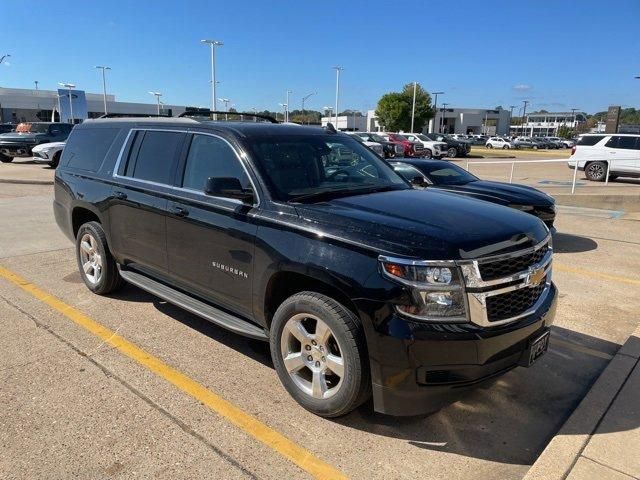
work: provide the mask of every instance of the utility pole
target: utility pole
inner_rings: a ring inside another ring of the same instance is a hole
[[[433,127],[432,129],[435,130],[435,115],[437,115],[437,103],[438,95],[441,95],[445,93],[446,92],[431,92],[434,97],[434,118],[432,123]],[[434,132],[430,132],[428,133],[432,133]]]
[[[317,93],[318,92],[313,92],[303,97],[302,98],[302,107],[303,125],[305,121],[305,102],[308,98]],[[307,123],[308,125],[308,122]]]
[[[523,136],[526,136],[524,132],[525,132],[525,126],[526,110],[527,106],[530,102],[526,100],[523,100],[523,105],[524,103],[523,109],[522,124]]]
[[[417,82],[413,81],[413,99],[412,106],[411,127],[411,133],[414,133],[414,124],[415,116],[416,96]]]
[[[107,66],[97,66],[94,68],[98,69],[102,69],[103,93],[104,113],[107,114],[107,100],[106,85],[105,70],[110,70],[111,68]]]
[[[344,68],[340,66],[335,66],[333,67],[336,71],[336,82],[335,105],[335,112],[334,110],[335,118],[335,128],[338,129],[338,121],[339,95],[339,91],[340,73]]]

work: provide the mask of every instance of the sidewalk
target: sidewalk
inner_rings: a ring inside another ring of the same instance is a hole
[[[625,343],[557,434],[548,445],[526,475],[524,480],[623,480],[640,479],[640,326]]]

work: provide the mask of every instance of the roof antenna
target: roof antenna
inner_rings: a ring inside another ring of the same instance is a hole
[[[337,131],[332,123],[328,122],[325,128],[328,133],[337,133]]]

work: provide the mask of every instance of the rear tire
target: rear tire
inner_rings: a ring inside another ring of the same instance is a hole
[[[10,157],[3,154],[0,154],[0,162],[5,163],[10,163],[13,161],[13,157]]]
[[[81,277],[87,287],[93,292],[99,295],[105,295],[115,291],[123,286],[124,281],[120,275],[115,261],[108,248],[106,236],[100,223],[93,221],[83,224],[79,229],[76,238],[76,256]]]
[[[364,334],[360,321],[352,312],[331,298],[318,293],[305,291],[294,295],[285,300],[275,312],[270,331],[270,348],[273,361],[278,377],[289,394],[304,408],[317,415],[330,418],[345,415],[366,401],[371,395],[371,383]]]
[[[605,181],[607,170],[607,163],[602,161],[595,162],[591,162],[585,165],[585,175],[589,180],[601,182]]]

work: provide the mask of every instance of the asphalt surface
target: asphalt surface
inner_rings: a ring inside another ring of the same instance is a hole
[[[554,278],[561,292],[550,351],[529,369],[515,369],[489,386],[465,394],[460,401],[429,417],[395,418],[374,414],[368,404],[340,420],[327,420],[313,416],[297,405],[278,383],[266,344],[234,335],[129,285],[109,298],[91,294],[80,279],[71,243],[58,231],[51,212],[52,186],[0,184],[0,267],[25,279],[23,285],[0,277],[0,414],[0,478],[309,478],[304,459],[294,462],[260,433],[262,427],[282,435],[316,459],[349,478],[520,479],[638,323],[640,273],[640,221],[632,216],[598,210],[561,208],[557,224]],[[143,357],[128,354],[112,339],[123,338],[138,349],[236,407],[258,422],[241,428],[224,412],[204,398],[188,394],[159,370],[151,370]],[[66,306],[108,329],[98,335],[73,319]],[[46,294],[36,299],[29,283]]]

